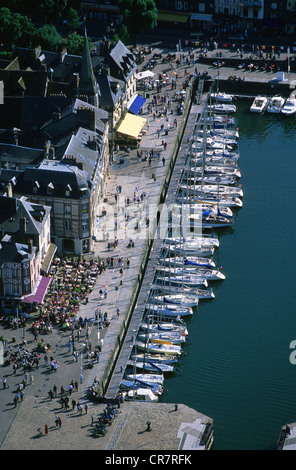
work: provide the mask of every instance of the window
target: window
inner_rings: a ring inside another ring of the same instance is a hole
[[[65,229],[66,231],[70,231],[71,229],[71,220],[69,219],[65,219]]]
[[[88,204],[83,204],[82,207],[82,214],[87,214],[88,212]]]
[[[71,205],[67,204],[65,204],[65,214],[70,214],[71,212]]]
[[[83,232],[88,231],[88,222],[87,221],[83,221],[82,224],[82,230]]]

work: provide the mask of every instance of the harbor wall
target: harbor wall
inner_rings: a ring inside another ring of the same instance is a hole
[[[279,81],[275,79],[267,81],[262,81],[243,79],[237,77],[236,79],[231,78],[219,77],[219,90],[224,92],[229,93],[236,95],[255,96],[262,94],[272,96],[278,94],[282,95],[284,97],[288,97],[295,90],[296,84],[295,82],[291,82],[287,80]],[[214,82],[216,78],[211,77],[205,81],[205,91],[209,91]]]

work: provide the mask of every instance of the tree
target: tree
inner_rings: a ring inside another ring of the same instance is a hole
[[[71,32],[72,32],[76,31],[79,27],[81,22],[77,11],[71,7],[70,7],[67,14],[68,27],[70,31]]]
[[[81,55],[83,50],[84,42],[84,37],[75,33],[71,33],[67,36],[66,40],[66,44],[67,52],[70,54],[77,55]]]
[[[156,26],[157,22],[158,14],[158,10],[154,1],[155,0],[118,0],[118,7],[124,18],[124,22],[126,25],[129,32],[132,36],[134,41],[134,47],[137,43],[137,35],[147,29],[152,29]]]
[[[9,49],[15,42],[17,45],[21,45],[25,47],[30,47],[34,44],[35,40],[36,29],[32,22],[30,18],[25,15],[21,15],[20,13],[13,13],[7,8],[3,6],[0,10],[0,41]]]
[[[47,24],[39,28],[36,33],[37,41],[44,50],[56,52],[60,51],[65,44],[63,39],[61,35],[60,35],[55,27],[55,26]]]
[[[123,24],[119,30],[117,35],[117,33],[114,34],[113,39],[112,37],[113,42],[117,43],[120,39],[125,45],[128,45],[130,42],[130,36],[128,32],[127,27]]]
[[[41,0],[38,4],[39,10],[42,15],[43,15],[43,19],[45,24],[49,21],[50,23],[53,19],[57,19],[60,20],[64,11],[67,6],[67,0]]]

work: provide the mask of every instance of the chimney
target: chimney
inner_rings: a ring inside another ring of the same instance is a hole
[[[30,239],[28,241],[28,253],[31,253],[29,254],[33,253],[33,241],[34,240]]]
[[[27,226],[27,222],[26,217],[22,216],[20,219],[20,232],[21,230],[22,234],[25,234],[26,232]]]
[[[63,62],[67,53],[67,49],[65,48],[60,52],[59,59],[60,63],[64,63]]]
[[[79,87],[79,73],[73,73],[73,87],[76,89],[80,88]]]
[[[10,183],[9,182],[6,186],[7,193],[7,197],[13,197],[12,190],[12,184]]]

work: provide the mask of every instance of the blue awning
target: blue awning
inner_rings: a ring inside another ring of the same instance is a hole
[[[146,101],[145,99],[140,96],[136,94],[135,94],[130,100],[127,105],[127,107],[131,113],[137,115]]]

